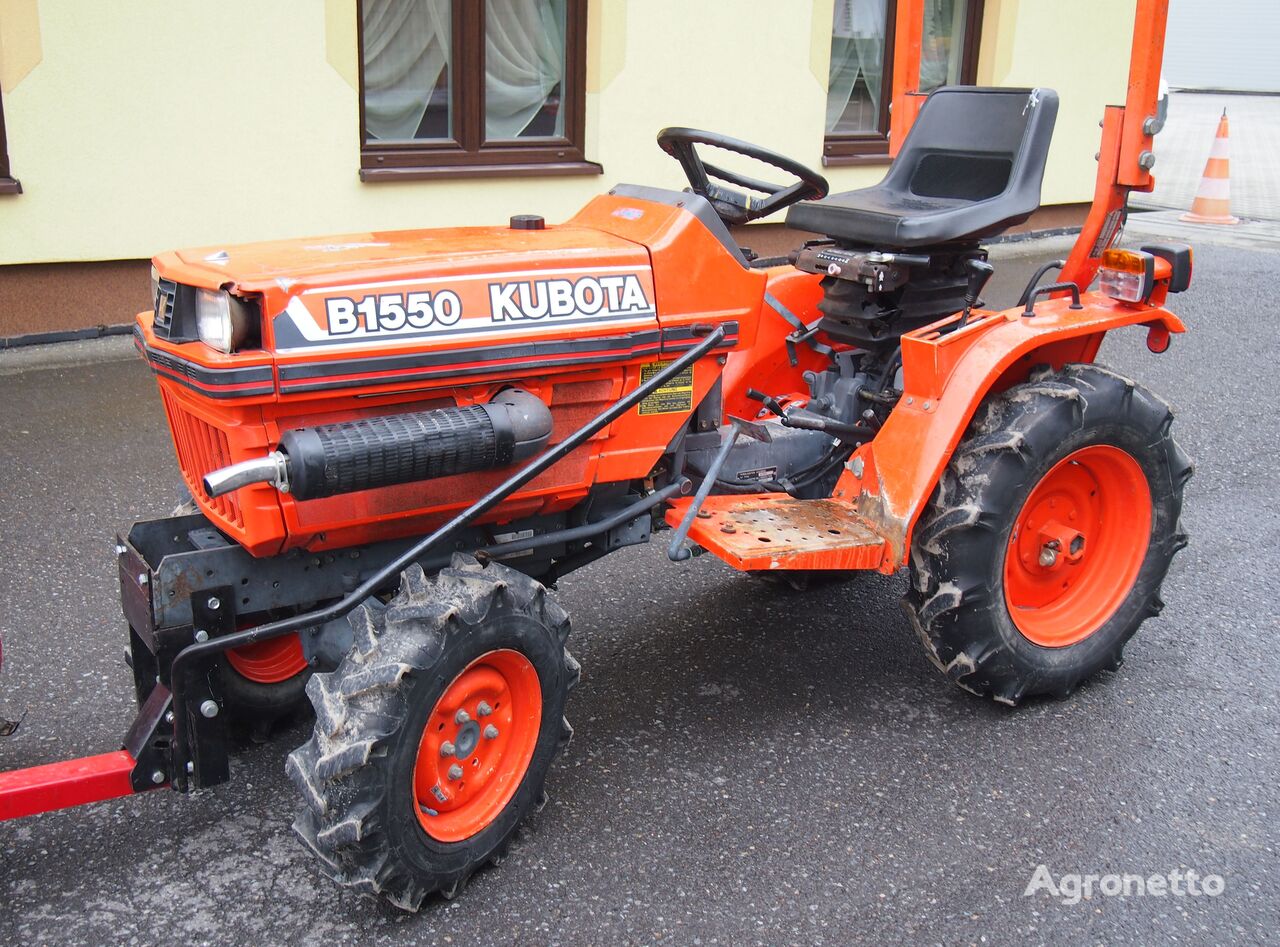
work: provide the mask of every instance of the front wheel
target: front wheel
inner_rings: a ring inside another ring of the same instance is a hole
[[[1028,381],[984,402],[948,467],[912,539],[910,589],[903,604],[938,669],[963,688],[1011,705],[1030,695],[1065,695],[1099,669],[1120,667],[1123,647],[1144,620],[1161,611],[1160,588],[1174,554],[1188,542],[1179,522],[1184,488],[1193,465],[1169,434],[1173,415],[1166,403],[1131,380],[1095,365],[1067,365],[1058,374],[1041,369]]]
[[[353,612],[354,645],[335,672],[314,674],[306,688],[317,714],[313,738],[290,755],[286,769],[306,802],[293,827],[324,864],[322,870],[340,884],[387,899],[405,910],[417,910],[428,893],[455,896],[472,872],[503,857],[520,822],[545,800],[543,786],[550,764],[572,735],[563,715],[565,699],[578,678],[578,665],[564,648],[570,625],[564,612],[537,581],[504,566],[458,555],[450,568],[428,578],[417,565],[405,571],[399,593],[383,608],[362,607]]]

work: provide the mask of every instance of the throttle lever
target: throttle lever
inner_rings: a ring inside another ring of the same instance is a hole
[[[786,408],[776,397],[768,395],[754,388],[748,388],[745,393],[748,398],[755,400],[763,404],[773,413],[781,418],[785,415]]]

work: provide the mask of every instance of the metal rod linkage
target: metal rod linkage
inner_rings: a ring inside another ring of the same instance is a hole
[[[185,702],[182,698],[187,667],[198,660],[216,655],[229,649],[267,640],[343,617],[406,567],[419,559],[430,549],[488,511],[556,463],[714,348],[725,338],[725,327],[721,325],[708,330],[705,338],[623,398],[565,439],[539,456],[370,577],[338,601],[312,611],[186,646],[173,660],[170,671],[174,718],[174,756],[180,774],[187,758]]]
[[[713,488],[720,472],[726,462],[733,447],[742,431],[739,421],[734,418],[730,434],[724,441],[705,474],[685,514],[676,530],[668,546],[668,556],[671,561],[676,562],[688,560],[693,555],[690,549],[684,542],[698,512]]]

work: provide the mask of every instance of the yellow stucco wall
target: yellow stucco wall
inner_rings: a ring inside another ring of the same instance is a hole
[[[18,0],[38,12],[38,34],[29,15],[0,17],[0,55],[21,51],[24,71],[4,92],[11,167],[25,193],[0,197],[0,263],[138,258],[172,247],[345,231],[502,222],[512,213],[540,213],[553,221],[567,217],[588,198],[617,180],[682,187],[681,172],[652,142],[657,129],[673,123],[707,127],[764,144],[817,167],[820,163],[831,0],[590,0],[587,157],[604,165],[604,176],[362,184],[358,178],[357,99],[350,81],[355,51],[354,0],[221,0],[217,4],[184,0]],[[1068,16],[1051,0],[986,0],[979,81],[1005,85],[1036,84],[1058,88],[1063,102],[1043,196],[1046,203],[1086,200],[1091,195],[1101,107],[1123,99],[1134,0],[1077,0]],[[835,191],[873,183],[883,168],[833,168],[826,171]]]

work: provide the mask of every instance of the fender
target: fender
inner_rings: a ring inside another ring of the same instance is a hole
[[[906,564],[912,529],[982,399],[1025,380],[1033,365],[1047,363],[1058,369],[1067,362],[1092,361],[1107,330],[1133,325],[1149,327],[1149,347],[1162,352],[1170,333],[1183,333],[1186,327],[1177,316],[1158,306],[1128,304],[1097,293],[1086,293],[1076,309],[1069,298],[1055,298],[1036,304],[1033,316],[1025,317],[1021,307],[998,312],[975,311],[965,327],[947,330],[961,319],[958,313],[902,337],[903,396],[875,438],[853,454],[833,493],[836,498],[855,499],[857,509],[886,539],[886,550],[879,570],[888,574]]]

